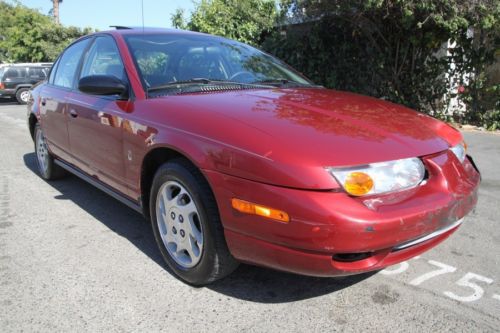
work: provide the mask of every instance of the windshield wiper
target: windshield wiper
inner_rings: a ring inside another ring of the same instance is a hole
[[[279,78],[275,79],[268,79],[251,82],[254,84],[269,85],[280,87],[290,86],[291,87],[308,87],[315,88],[322,87],[317,85],[307,83],[303,83],[286,79],[284,78]]]
[[[233,81],[229,81],[213,79],[201,78],[194,78],[189,80],[175,81],[169,82],[165,84],[153,87],[147,89],[148,92],[152,92],[160,90],[175,88],[178,86],[197,84],[201,85],[214,84],[228,84],[245,85],[249,84]]]
[[[283,85],[291,83],[296,83],[295,81],[291,81],[287,79],[283,78],[273,78],[271,79],[267,79],[255,81],[252,83],[263,84],[276,84]]]

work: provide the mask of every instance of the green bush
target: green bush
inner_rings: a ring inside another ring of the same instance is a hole
[[[318,83],[330,88],[353,91],[387,99],[444,119],[450,119],[477,124],[494,121],[496,113],[485,102],[488,93],[485,84],[488,80],[484,69],[494,61],[494,49],[498,48],[500,33],[500,2],[483,0],[467,2],[459,0],[355,0],[351,1],[335,0],[326,1],[312,0],[282,0],[282,25],[264,41],[261,47],[283,59]],[[449,109],[449,100],[456,95],[449,94],[450,88],[456,89],[461,86],[466,88],[458,97],[467,107],[467,113],[453,113]],[[450,50],[443,49],[449,40],[457,45]]]

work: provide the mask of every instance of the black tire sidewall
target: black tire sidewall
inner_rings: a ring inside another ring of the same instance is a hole
[[[163,257],[175,274],[185,281],[193,285],[202,285],[211,282],[211,278],[214,274],[217,267],[217,255],[214,240],[214,234],[216,231],[210,218],[208,205],[214,205],[215,203],[207,194],[197,181],[195,176],[186,168],[182,164],[174,162],[168,162],[159,168],[154,178],[150,199],[150,213],[155,239]],[[156,212],[156,204],[158,192],[162,185],[168,181],[175,181],[181,184],[189,193],[196,205],[202,226],[203,238],[203,248],[201,258],[198,264],[191,268],[185,268],[177,264],[172,258],[165,247],[158,228]]]

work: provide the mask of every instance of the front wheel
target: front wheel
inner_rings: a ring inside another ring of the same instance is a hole
[[[151,191],[150,210],[155,238],[164,259],[168,265],[179,278],[193,285],[205,285],[230,274],[239,264],[230,254],[226,244],[215,200],[208,184],[198,169],[184,159],[176,159],[162,165],[155,175]]]
[[[64,169],[54,163],[54,158],[50,154],[48,150],[46,140],[42,130],[38,122],[35,126],[34,136],[35,138],[35,151],[37,159],[37,164],[41,177],[47,180],[52,180],[56,179],[61,178],[66,174]]]

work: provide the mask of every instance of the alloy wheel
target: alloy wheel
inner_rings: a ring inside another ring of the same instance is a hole
[[[20,95],[21,100],[25,103],[27,103],[29,101],[30,93],[28,90],[24,90],[26,91],[22,91]]]
[[[156,204],[156,217],[158,226],[163,243],[171,258],[179,265],[184,268],[191,268],[197,265],[201,258],[203,250],[203,228],[200,219],[200,215],[192,196],[184,186],[176,181],[168,181],[162,185],[158,193]]]
[[[37,129],[36,134],[36,152],[39,168],[42,173],[46,174],[49,162],[49,155],[45,139],[42,131]]]

